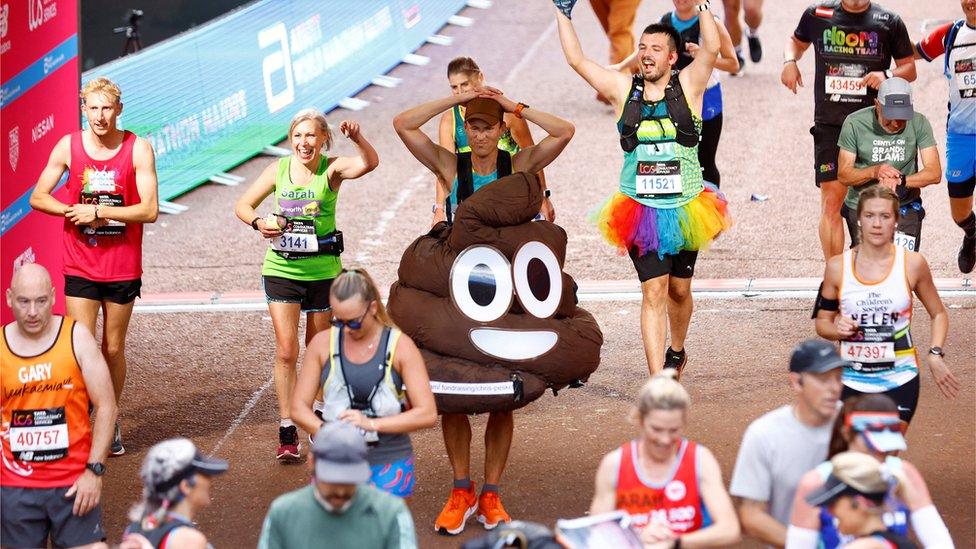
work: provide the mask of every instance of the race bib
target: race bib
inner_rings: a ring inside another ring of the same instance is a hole
[[[272,248],[280,252],[305,253],[314,253],[319,251],[318,240],[315,229],[313,220],[291,219],[291,229],[280,236],[272,240]]]
[[[101,192],[97,193],[82,192],[80,201],[84,204],[96,204],[102,206],[121,207],[126,205],[121,194],[105,193]],[[125,223],[109,219],[107,224],[97,228],[87,227],[85,226],[81,227],[84,234],[88,235],[103,236],[115,236],[124,234],[125,230]]]
[[[45,462],[57,460],[67,456],[69,444],[68,431],[65,415],[65,411],[62,407],[36,410],[14,410],[11,417],[10,429],[8,434],[11,449],[14,459],[22,461]]]
[[[851,341],[841,341],[841,356],[845,359],[855,363],[854,369],[871,371],[892,368],[895,360],[894,335],[894,326],[888,325],[880,326],[861,326],[858,332]]]
[[[681,195],[683,191],[680,170],[680,161],[676,160],[668,161],[637,161],[636,193],[639,198],[647,198],[659,196],[670,196]]]
[[[896,231],[894,238],[894,243],[910,251],[916,251],[916,237],[899,231]]]
[[[861,81],[862,77],[866,74],[866,70],[863,65],[850,63],[827,64],[824,84],[825,94],[829,96],[833,95],[852,96],[865,96],[867,93],[867,88]]]
[[[960,95],[963,99],[976,97],[976,58],[964,59],[956,60],[954,64],[954,70],[956,82]]]

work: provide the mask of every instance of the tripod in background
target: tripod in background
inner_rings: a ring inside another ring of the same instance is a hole
[[[114,28],[112,33],[119,34],[124,33],[126,37],[123,49],[122,56],[137,52],[142,49],[139,30],[139,20],[144,16],[144,11],[137,9],[128,9],[123,19],[126,24],[125,26]]]

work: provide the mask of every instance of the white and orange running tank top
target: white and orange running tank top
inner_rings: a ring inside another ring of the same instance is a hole
[[[895,250],[895,257],[891,269],[883,279],[872,282],[861,279],[854,271],[854,250],[847,250],[843,256],[843,276],[840,291],[840,314],[845,315],[857,322],[860,328],[851,338],[840,342],[841,357],[853,362],[853,367],[845,367],[843,374],[843,385],[860,392],[869,393],[880,393],[899,387],[918,376],[918,360],[910,332],[913,298],[908,279],[905,248],[892,244]]]

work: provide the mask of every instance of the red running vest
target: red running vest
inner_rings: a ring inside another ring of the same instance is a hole
[[[64,274],[99,282],[112,282],[139,279],[142,273],[142,245],[143,227],[142,223],[124,224],[117,222],[95,229],[85,226],[76,226],[66,218],[63,227],[63,252]],[[72,204],[98,204],[106,206],[127,206],[140,202],[133,163],[133,148],[137,137],[131,132],[125,130],[122,144],[115,156],[108,160],[94,160],[88,155],[83,146],[81,131],[70,134],[70,164],[67,185],[68,200]]]
[[[636,440],[623,444],[620,449],[621,457],[616,488],[616,509],[625,511],[632,517],[632,526],[639,529],[653,522],[661,522],[669,526],[672,531],[679,535],[702,529],[704,521],[703,512],[704,506],[699,493],[696,462],[697,446],[695,442],[682,438],[677,455],[675,468],[667,481],[657,485],[653,485],[643,480],[638,470],[638,444]]]

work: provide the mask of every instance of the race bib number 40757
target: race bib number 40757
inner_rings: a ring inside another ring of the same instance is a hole
[[[10,429],[8,434],[11,451],[15,460],[25,461],[44,462],[57,460],[67,456],[69,444],[68,431],[64,408],[52,408],[37,410],[13,410],[11,417]]]

